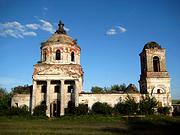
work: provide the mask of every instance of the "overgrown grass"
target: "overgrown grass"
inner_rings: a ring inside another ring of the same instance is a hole
[[[36,117],[30,117],[32,116],[26,117],[13,116],[9,117],[0,117],[0,135],[32,135],[47,135],[51,134],[70,135],[104,135],[139,134],[143,134],[141,135],[148,134],[178,134],[180,125],[180,117],[170,118],[172,117],[158,116],[148,116],[141,120],[126,121],[120,116],[114,116],[92,115],[84,115],[82,116],[66,116],[59,118],[54,118],[40,117],[42,118]]]

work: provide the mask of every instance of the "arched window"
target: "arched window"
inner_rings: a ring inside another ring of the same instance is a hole
[[[74,52],[71,52],[71,61],[73,61],[74,63],[75,59]]]
[[[160,64],[159,57],[155,56],[154,58],[153,56],[153,66],[154,72],[159,72],[160,70]]]
[[[60,50],[57,50],[56,53],[56,60],[60,60],[61,59],[61,55]]]
[[[43,52],[43,61],[46,61],[46,49],[44,49]]]
[[[161,92],[161,90],[159,89],[157,89],[157,93],[160,94]]]

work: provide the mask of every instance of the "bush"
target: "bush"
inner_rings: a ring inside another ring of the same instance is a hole
[[[115,113],[119,114],[128,115],[137,113],[138,109],[138,102],[137,104],[133,97],[130,97],[129,95],[125,98],[127,99],[123,102],[121,101],[117,103],[114,107],[114,109]]]
[[[75,112],[76,115],[84,115],[88,114],[88,109],[89,111],[88,106],[87,104],[80,104],[78,105],[80,106],[76,107]]]
[[[69,115],[75,114],[76,109],[75,104],[74,102],[70,101],[68,103],[68,108],[65,108],[65,114],[71,114]]]
[[[168,115],[170,112],[170,107],[158,107],[158,113],[161,114]]]
[[[68,108],[65,109],[65,114],[72,115],[84,115],[88,114],[89,108],[88,110],[88,105],[86,104],[79,104],[78,108],[77,106],[76,108],[75,105],[73,102],[69,102],[68,104]]]
[[[99,114],[111,114],[112,112],[112,107],[106,103],[97,102],[93,104],[92,109],[92,113]]]
[[[46,112],[47,108],[46,103],[45,101],[42,101],[40,105],[36,106],[33,111],[33,115],[36,116],[46,116]]]
[[[156,99],[153,97],[148,96],[150,95],[144,95],[146,96],[142,96],[142,97],[139,104],[140,112],[142,114],[154,114],[154,108],[156,108],[158,103]]]
[[[173,112],[173,116],[180,116],[180,110],[178,108],[174,108]]]
[[[126,114],[130,115],[131,114],[137,113],[138,109],[138,103],[136,103],[135,99],[132,97],[131,97],[128,95],[125,101],[124,106]]]
[[[114,112],[117,114],[127,114],[125,107],[125,103],[122,102],[118,102],[114,107]]]
[[[15,115],[20,116],[25,116],[30,115],[30,112],[28,110],[28,106],[24,105],[20,107],[13,107],[9,108],[6,112],[6,115],[11,116]]]

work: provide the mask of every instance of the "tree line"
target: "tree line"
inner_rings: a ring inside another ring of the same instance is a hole
[[[97,102],[93,104],[91,109],[89,109],[87,105],[83,104],[80,104],[79,107],[74,108],[74,112],[70,112],[70,114],[95,114],[112,115],[133,115],[137,114],[146,115],[152,115],[156,113],[162,114],[166,115],[170,113],[170,107],[159,107],[158,105],[158,101],[153,97],[148,96],[150,95],[144,95],[142,96],[140,101],[138,102],[136,102],[134,98],[128,95],[124,101],[120,100],[119,101],[114,107],[110,106],[108,103],[104,102],[105,103]],[[69,108],[73,108],[72,106]]]
[[[105,88],[97,86],[93,86],[91,89],[91,93],[96,94],[111,93],[120,93],[118,94],[127,93],[139,93],[138,89],[137,88],[134,84],[131,84],[127,85],[123,83],[124,84],[119,84],[121,85],[117,84],[112,85],[109,87],[103,87]]]

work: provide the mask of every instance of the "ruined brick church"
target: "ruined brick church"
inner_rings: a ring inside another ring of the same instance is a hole
[[[72,103],[76,106],[80,104],[87,104],[90,109],[94,103],[98,101],[101,102],[105,102],[113,106],[118,103],[120,99],[123,100],[129,95],[131,96],[138,102],[143,94],[148,94],[155,97],[159,102],[159,106],[166,106],[171,107],[172,102],[171,99],[170,82],[170,78],[168,72],[166,68],[166,64],[165,49],[155,42],[148,42],[144,47],[140,54],[141,68],[141,73],[139,82],[140,88],[140,92],[137,92],[134,88],[132,84],[126,93],[113,93],[103,94],[83,93],[83,70],[80,64],[80,53],[81,49],[77,42],[68,35],[64,29],[64,24],[60,21],[58,30],[45,42],[41,43],[41,58],[39,62],[34,65],[34,70],[32,78],[33,84],[32,92],[29,94],[17,94],[12,97],[11,105],[16,106],[27,105],[33,114],[33,109],[43,101],[45,101],[47,106],[46,114],[50,117],[56,116],[60,116],[64,115],[65,111],[69,104]]]

